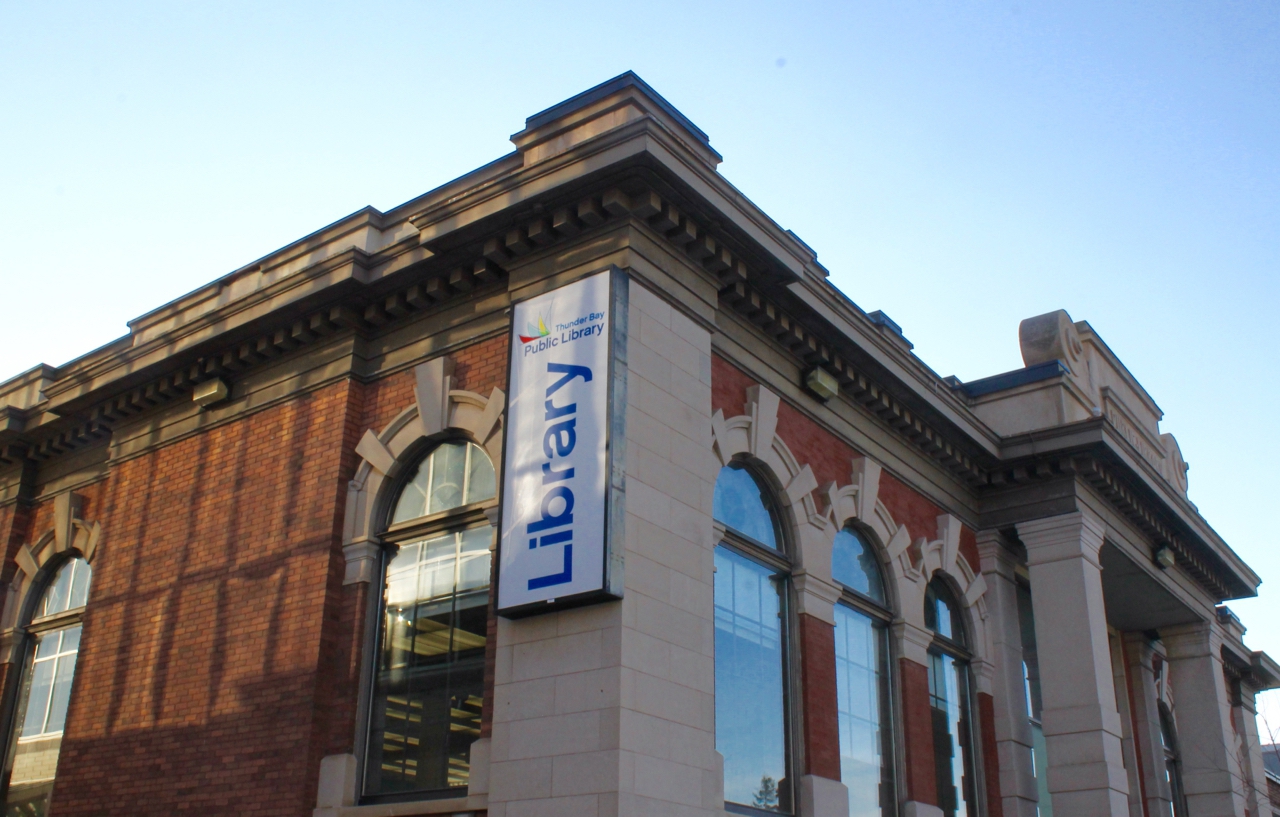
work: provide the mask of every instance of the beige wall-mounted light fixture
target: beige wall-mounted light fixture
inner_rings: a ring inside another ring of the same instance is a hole
[[[824,369],[815,367],[805,377],[805,386],[816,396],[825,402],[838,394],[839,385],[834,375]]]
[[[214,378],[197,385],[193,391],[192,396],[194,402],[203,408],[226,399],[229,395],[229,388],[225,381],[219,378]]]

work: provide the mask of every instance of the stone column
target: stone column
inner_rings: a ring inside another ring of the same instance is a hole
[[[995,737],[999,762],[999,779],[1004,817],[1037,817],[1037,792],[1032,755],[1033,738],[1029,721],[1022,667],[1023,656],[1019,618],[1014,556],[1004,544],[1003,537],[996,531],[981,531],[977,537],[982,572],[987,585],[987,609],[993,652],[991,662],[994,667],[993,688]]]
[[[1135,755],[1139,765],[1139,796],[1145,804],[1146,813],[1156,815],[1170,814],[1172,793],[1164,774],[1164,759],[1154,665],[1156,654],[1150,641],[1141,633],[1126,633],[1123,637],[1123,647],[1127,660],[1128,676]]]
[[[1236,736],[1232,724],[1232,707],[1222,664],[1222,638],[1215,625],[1207,621],[1160,630],[1161,640],[1166,646],[1184,791],[1189,813],[1220,816],[1245,814],[1245,787],[1241,775],[1241,765],[1235,751]]]
[[[1246,804],[1250,814],[1265,815],[1271,807],[1269,796],[1257,719],[1256,695],[1257,690],[1242,682],[1240,700],[1236,710],[1236,718],[1242,730],[1243,745],[1242,750],[1247,786]]]
[[[1076,817],[1126,817],[1128,813],[1128,783],[1122,757],[1122,730],[1115,700],[1099,557],[1104,535],[1103,523],[1086,510],[1017,524],[1017,533],[1027,549],[1037,642],[1043,701],[1042,719],[1048,752],[1048,784],[1056,814]]]

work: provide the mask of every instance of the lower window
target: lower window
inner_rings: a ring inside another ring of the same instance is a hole
[[[891,814],[894,801],[891,772],[890,728],[887,716],[888,680],[886,633],[884,625],[864,613],[838,603],[835,608],[836,670],[841,769],[841,779],[849,792],[849,817],[881,817],[887,805]]]
[[[935,649],[929,652],[929,683],[937,790],[940,808],[946,817],[977,817],[974,772],[972,766],[968,671],[968,663]]]
[[[740,810],[736,806],[768,812],[791,812],[787,774],[784,663],[784,624],[780,577],[770,568],[720,545],[715,552],[715,673],[716,745],[724,760],[724,794],[728,810]]]
[[[491,530],[488,524],[460,531],[451,531],[402,545],[387,566],[383,615],[371,709],[364,791],[365,796],[380,796],[464,793],[469,781],[471,743],[480,735],[483,699]]]

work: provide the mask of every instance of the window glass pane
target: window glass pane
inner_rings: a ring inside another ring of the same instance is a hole
[[[715,550],[715,669],[716,747],[724,758],[725,800],[773,811],[790,811],[787,800],[783,668],[783,625],[778,581],[771,570],[721,546]]]
[[[388,563],[386,575],[386,603],[389,610],[402,608],[416,600],[417,594],[417,574],[420,543],[409,543],[401,546],[396,554]]]
[[[458,588],[461,591],[487,586],[489,582],[491,557],[489,548],[492,540],[492,530],[488,525],[469,529],[461,534],[462,539],[460,557]]]
[[[1023,664],[1025,703],[1032,734],[1032,767],[1036,780],[1039,817],[1053,817],[1052,802],[1047,783],[1047,750],[1041,721],[1042,703],[1037,648],[1030,588],[1020,583],[1016,586]]]
[[[35,652],[35,660],[50,658],[57,654],[60,642],[61,631],[55,631],[44,634],[38,637]]]
[[[35,661],[33,667],[21,737],[31,737],[41,734],[44,730],[44,726],[53,680],[54,660]],[[58,635],[52,634],[52,641],[56,643]],[[50,639],[47,634],[42,640]]]
[[[493,499],[496,494],[496,477],[494,467],[488,456],[480,447],[469,444],[470,457],[466,504]]]
[[[483,695],[484,659],[487,627],[490,526],[485,525],[463,531],[452,531],[401,547],[387,565],[386,597],[373,695],[365,783],[365,795],[386,795],[464,787],[468,783],[470,746],[479,735]]]
[[[417,596],[417,600],[426,600],[449,595],[452,590],[456,571],[458,534],[453,532],[440,536],[434,537],[422,543]]]
[[[946,817],[973,817],[977,816],[970,748],[971,744],[967,678],[967,664],[947,655],[932,650],[929,655],[929,680],[936,781],[940,808]]]
[[[92,569],[88,562],[82,559],[75,559],[72,563],[74,567],[74,574],[72,580],[68,609],[75,609],[86,605],[92,576]]]
[[[935,632],[960,644],[966,643],[960,608],[946,583],[940,579],[936,578],[929,583],[926,590],[925,607],[926,626]]]
[[[447,443],[436,448],[430,456],[431,468],[431,484],[427,512],[431,514],[461,506],[463,502],[466,467],[466,445],[462,443]]]
[[[57,667],[54,673],[53,686],[48,718],[46,726],[46,732],[60,732],[64,728],[76,663],[77,652],[62,653],[56,660]]]
[[[886,603],[880,568],[868,542],[856,530],[846,528],[837,533],[833,544],[832,571],[833,578],[847,587],[882,604]]]
[[[396,504],[391,520],[394,524],[445,511],[467,504],[493,499],[496,494],[496,477],[492,463],[483,449],[473,443],[451,442],[440,445],[420,463],[412,478],[406,483]]]
[[[842,605],[836,605],[835,644],[841,768],[841,781],[849,788],[849,817],[879,817],[882,813],[882,802],[892,802],[891,767],[884,759],[893,756],[886,745],[890,732],[882,723],[887,688],[885,637],[884,628],[865,615]]]
[[[713,501],[713,517],[727,527],[760,543],[776,549],[778,540],[774,513],[767,495],[747,469],[734,465],[722,467],[716,483]]]
[[[77,651],[80,643],[82,626],[75,626],[62,631],[62,639],[59,648],[60,653],[74,652]]]
[[[66,611],[69,607],[72,580],[75,565],[80,559],[71,559],[60,568],[53,581],[46,591],[41,605],[40,616],[51,615]]]
[[[414,475],[404,487],[398,500],[392,519],[393,524],[415,519],[426,515],[427,499],[430,476],[429,458],[421,463]]]

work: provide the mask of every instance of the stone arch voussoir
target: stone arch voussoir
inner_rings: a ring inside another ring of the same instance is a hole
[[[486,396],[473,392],[451,388],[453,365],[449,357],[439,357],[415,367],[415,402],[401,411],[381,432],[367,430],[355,449],[362,459],[348,488],[343,540],[346,567],[344,584],[372,581],[381,544],[378,535],[381,520],[377,518],[380,498],[405,453],[420,440],[450,431],[461,431],[485,448],[497,468],[502,459],[503,436],[501,432],[506,404],[506,393],[496,387]]]

